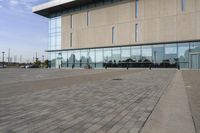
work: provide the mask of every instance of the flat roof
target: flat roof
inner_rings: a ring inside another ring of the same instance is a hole
[[[47,2],[46,3],[35,6],[32,8],[32,12],[36,13],[37,14],[41,15],[45,17],[49,17],[49,15],[56,12],[63,11],[63,10],[78,6],[84,4],[92,2],[95,2],[95,0],[55,0]]]

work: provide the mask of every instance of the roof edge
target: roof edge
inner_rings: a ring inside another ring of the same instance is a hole
[[[77,0],[56,0],[48,2],[41,4],[37,5],[33,7],[32,8],[32,12],[35,13],[36,13],[43,10],[52,8],[53,7],[68,3],[70,3],[75,1]]]

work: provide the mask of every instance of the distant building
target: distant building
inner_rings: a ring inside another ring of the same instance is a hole
[[[129,64],[129,67],[148,67],[151,63],[153,67],[175,68],[179,66],[182,68],[190,68],[195,69],[200,68],[200,0],[94,0],[54,0],[43,4],[33,7],[33,12],[43,16],[49,18],[49,44],[47,52],[49,53],[49,58],[51,62],[51,67],[59,68],[59,66],[64,67],[72,67],[73,65],[78,68],[83,67],[89,64],[94,68],[111,67],[125,67]]]

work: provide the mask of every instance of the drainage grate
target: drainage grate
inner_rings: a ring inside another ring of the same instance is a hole
[[[118,80],[116,81],[122,80],[124,79],[116,78],[112,80]]]

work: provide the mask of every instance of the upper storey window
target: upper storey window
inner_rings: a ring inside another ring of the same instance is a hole
[[[58,17],[50,18],[49,21],[49,44],[48,49],[51,50],[57,50],[61,49],[61,18],[60,16]]]
[[[137,24],[135,24],[135,42],[138,42],[139,40],[139,25]]]
[[[138,18],[139,14],[139,0],[136,0],[135,3],[135,18]]]
[[[113,25],[112,30],[112,44],[116,43],[115,42],[115,27]]]
[[[70,27],[72,30],[73,26],[73,15],[70,15]]]
[[[86,19],[87,23],[87,26],[89,26],[89,11],[87,11],[87,21]]]
[[[181,0],[181,10],[184,11],[185,11],[186,7],[186,0]]]

